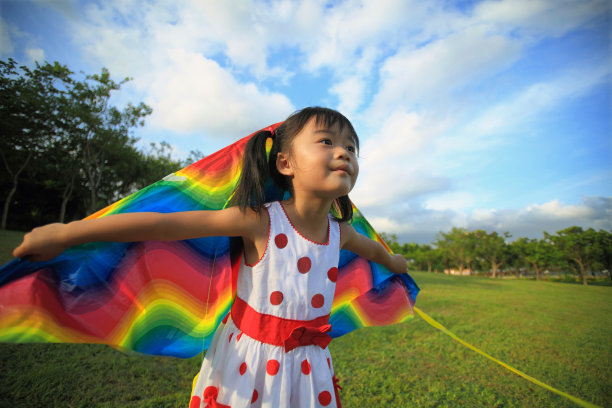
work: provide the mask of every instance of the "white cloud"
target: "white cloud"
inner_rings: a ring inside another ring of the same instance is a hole
[[[0,55],[4,56],[5,55],[10,55],[13,51],[14,48],[11,39],[9,27],[5,21],[0,15]]]
[[[30,63],[36,62],[43,63],[45,58],[45,53],[43,49],[39,48],[27,48],[25,52],[28,58]]]
[[[501,1],[488,1],[478,4],[475,9],[474,16],[476,20],[482,21],[498,29],[513,30],[518,29],[528,35],[547,36],[560,36],[573,29],[587,23],[593,18],[603,15],[609,11],[609,2],[605,0],[580,1],[564,0],[549,1],[545,0],[505,0]]]
[[[380,89],[374,98],[369,111],[375,121],[384,118],[390,110],[400,109],[411,110],[415,109],[440,111],[436,105],[440,103],[448,104],[447,99],[460,88],[471,83],[476,79],[482,80],[506,68],[520,56],[520,46],[516,40],[498,35],[491,35],[484,27],[474,27],[455,33],[414,50],[405,48],[396,55],[387,59],[381,68],[381,82]]]
[[[532,83],[506,99],[487,109],[460,128],[454,129],[452,136],[445,138],[443,143],[448,149],[455,152],[466,147],[471,150],[476,146],[482,149],[499,140],[504,131],[515,129],[537,117],[542,113],[570,100],[578,98],[586,94],[597,86],[609,79],[611,69],[609,65],[604,63],[599,66],[592,66],[580,69],[571,69],[545,82]]]
[[[257,129],[278,121],[291,113],[295,109],[283,94],[266,92],[259,89],[252,83],[240,83],[214,61],[207,59],[201,55],[184,51],[176,51],[171,54],[172,63],[162,71],[158,71],[149,91],[149,96],[146,102],[152,106],[154,112],[150,120],[151,125],[186,133],[201,131],[212,135],[227,136],[234,138],[238,135],[246,135]]]
[[[565,204],[557,200],[553,200],[542,204],[535,204],[520,208],[494,209],[455,210],[428,208],[414,204],[401,211],[396,211],[388,216],[370,216],[369,220],[377,231],[397,234],[402,242],[417,242],[426,243],[434,241],[437,233],[441,231],[447,231],[454,227],[462,227],[469,230],[482,229],[487,231],[510,232],[514,239],[521,237],[542,238],[543,231],[553,233],[571,226],[579,226],[585,228],[612,230],[612,197],[583,197],[581,204]]]

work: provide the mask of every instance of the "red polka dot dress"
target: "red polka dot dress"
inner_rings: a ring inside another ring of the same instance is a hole
[[[296,231],[279,201],[266,205],[270,218],[270,227],[267,247],[261,259],[254,265],[242,264],[238,276],[237,295],[229,316],[216,331],[193,388],[190,407],[263,407],[267,408],[288,407],[339,407],[334,387],[334,373],[328,348],[330,327],[328,323],[335,289],[339,256],[340,234],[339,224],[329,215],[328,222],[328,240],[324,243],[317,243],[306,238]]]

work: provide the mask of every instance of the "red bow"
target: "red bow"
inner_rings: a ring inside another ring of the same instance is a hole
[[[330,336],[324,333],[331,331],[331,324],[327,324],[317,327],[307,327],[303,326],[295,328],[284,341],[284,347],[286,353],[297,347],[316,344],[322,348],[326,348],[332,339]]]
[[[209,386],[204,390],[203,397],[203,402],[206,403],[205,408],[231,408],[230,406],[221,404],[217,402],[218,390],[215,386]]]

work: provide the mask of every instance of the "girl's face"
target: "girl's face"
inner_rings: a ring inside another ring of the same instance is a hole
[[[341,131],[338,125],[327,127],[316,123],[316,117],[312,117],[299,133],[294,137],[291,143],[290,152],[279,152],[277,159],[277,167],[280,173],[291,178],[293,190],[297,195],[302,192],[326,198],[334,199],[349,193],[355,184],[359,169],[357,161],[356,148],[350,130],[346,126]]]

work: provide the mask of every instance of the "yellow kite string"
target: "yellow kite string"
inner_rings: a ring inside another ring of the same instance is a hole
[[[439,323],[415,306],[414,309],[427,323],[443,332],[455,340],[474,351],[497,363],[533,383],[571,400],[581,406],[589,408],[602,408],[598,406],[568,394],[546,384],[512,367],[498,360],[459,338]]]

